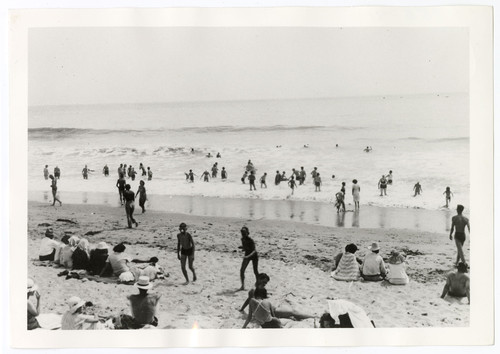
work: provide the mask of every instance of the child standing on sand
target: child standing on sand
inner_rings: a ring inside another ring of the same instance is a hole
[[[142,209],[142,213],[146,212],[145,211],[145,203],[147,199],[145,184],[146,183],[142,180],[141,179],[136,196],[136,198],[139,193],[139,205]]]
[[[446,195],[445,200],[446,198],[446,206],[448,209],[449,203],[450,201],[451,203],[451,195],[453,195],[453,193],[451,191],[450,187],[446,187],[446,190],[442,193]]]

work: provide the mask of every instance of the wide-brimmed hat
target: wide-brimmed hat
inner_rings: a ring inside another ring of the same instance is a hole
[[[27,292],[29,292],[36,291],[38,288],[33,279],[29,278],[28,277],[27,284]]]
[[[369,248],[371,251],[375,251],[380,250],[380,248],[378,244],[379,243],[374,242]]]
[[[396,265],[404,262],[404,256],[399,252],[395,250],[391,250],[391,255],[388,261],[388,263]]]
[[[107,243],[103,241],[104,242],[99,242],[97,245],[97,249],[101,250],[106,249],[107,251],[108,247]]]
[[[72,296],[68,301],[68,305],[71,313],[75,313],[78,309],[84,305],[85,305],[85,301],[84,301],[80,298],[76,296]]]
[[[140,289],[148,290],[152,288],[152,283],[150,283],[150,280],[148,276],[140,276],[137,282],[136,284],[135,282],[135,286]]]

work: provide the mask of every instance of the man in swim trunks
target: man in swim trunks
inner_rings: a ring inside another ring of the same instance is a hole
[[[128,227],[132,229],[132,224],[135,224],[136,228],[138,225],[137,221],[133,218],[133,214],[135,209],[135,193],[129,189],[132,187],[128,184],[125,185],[125,190],[123,193],[123,197],[125,201],[125,208],[127,219]]]
[[[453,297],[460,298],[467,297],[469,305],[470,303],[470,279],[467,274],[467,265],[462,262],[459,262],[457,268],[457,272],[448,274],[446,282],[441,297],[444,299],[447,295]]]
[[[82,170],[83,179],[88,179],[88,175],[90,170],[88,168],[86,164],[85,166]]]
[[[152,180],[153,174],[150,168],[151,167],[147,167],[147,169],[148,181]]]
[[[240,271],[241,286],[240,290],[245,290],[244,286],[245,272],[248,265],[251,260],[252,261],[253,269],[257,281],[259,275],[258,268],[258,255],[256,250],[254,241],[249,237],[249,230],[245,225],[241,230],[242,239],[241,237],[242,245],[240,248],[242,248],[245,254],[244,255]]]
[[[212,170],[212,178],[217,178],[218,168],[218,163],[216,162],[212,167],[211,172]]]
[[[267,174],[267,173],[265,173],[261,176],[260,181],[261,188],[267,188],[266,180]]]
[[[468,264],[465,260],[463,249],[463,245],[465,241],[466,237],[465,232],[465,227],[467,226],[470,235],[470,226],[468,218],[464,217],[462,214],[464,207],[463,205],[457,205],[457,215],[452,217],[452,224],[449,237],[451,241],[453,239],[453,231],[455,231],[455,237],[454,235],[455,243],[457,248],[457,252],[456,265],[460,261],[466,265]]]
[[[123,194],[125,190],[126,181],[123,174],[120,174],[116,184],[117,189],[118,188],[121,205],[123,205],[124,200],[123,195]]]
[[[186,259],[188,259],[189,264],[189,268],[193,274],[193,282],[197,280],[196,274],[193,265],[194,259],[195,247],[193,239],[190,233],[186,232],[187,226],[185,223],[181,223],[179,227],[180,232],[177,236],[178,241],[177,250],[177,254],[178,258],[181,262],[181,269],[186,281],[183,285],[187,285],[189,282],[188,274],[186,268]]]
[[[226,172],[225,167],[222,167],[221,174],[221,178],[223,181],[227,180],[227,170]]]

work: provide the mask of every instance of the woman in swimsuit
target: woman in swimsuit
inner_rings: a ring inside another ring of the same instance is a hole
[[[241,248],[244,250],[245,254],[242,263],[240,271],[241,286],[240,290],[245,290],[244,286],[245,272],[248,265],[250,261],[252,261],[253,269],[256,279],[257,279],[259,274],[258,269],[258,255],[256,250],[254,241],[249,237],[249,230],[245,225],[241,230],[242,239],[241,237],[242,244]]]
[[[379,181],[378,186],[380,190],[380,196],[387,195],[386,193],[387,185],[387,181],[384,175],[382,175],[381,179]]]
[[[50,175],[49,177],[52,181],[51,186],[53,198],[53,203],[52,205],[54,206],[56,201],[59,202],[60,206],[62,205],[62,202],[58,199],[56,195],[57,193],[57,179],[53,177],[55,176]]]
[[[249,305],[250,307],[249,313],[245,322],[242,328],[246,328],[249,323],[252,319],[256,320],[262,328],[282,328],[281,321],[276,317],[275,312],[275,308],[267,298],[267,292],[265,288],[257,288],[254,294],[254,298],[250,299]]]
[[[142,213],[146,212],[145,211],[145,203],[147,199],[145,184],[146,183],[142,180],[141,179],[136,196],[139,195],[139,205],[142,209]]]

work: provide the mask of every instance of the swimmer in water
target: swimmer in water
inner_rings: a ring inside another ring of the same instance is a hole
[[[248,173],[249,172],[245,171],[241,179],[241,181],[244,185],[246,183],[245,181],[248,175]]]
[[[419,182],[417,182],[414,186],[413,190],[415,191],[414,197],[417,197],[415,196],[422,194],[420,193],[424,191],[423,190]]]
[[[45,167],[43,171],[44,176],[45,180],[48,180],[49,176],[48,165],[45,165]]]
[[[200,177],[200,179],[203,178],[204,182],[209,182],[210,177],[210,173],[206,170],[205,170]]]
[[[256,177],[254,173],[254,171],[251,171],[249,176],[248,177],[250,188],[250,190],[251,192],[253,187],[253,190],[256,190],[255,181]]]
[[[147,169],[148,181],[152,180],[153,174],[150,168],[151,167],[147,167]]]
[[[224,181],[228,180],[227,179],[227,170],[226,172],[225,167],[222,167],[221,174],[221,179]]]
[[[446,187],[446,190],[442,193],[446,195],[446,205],[445,205],[448,209],[449,203],[450,201],[451,203],[451,197],[453,194],[450,188],[451,187]]]

